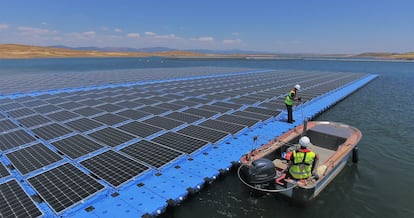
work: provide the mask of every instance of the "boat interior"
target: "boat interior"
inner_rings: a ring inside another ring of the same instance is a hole
[[[304,134],[310,138],[312,144],[309,148],[313,151],[319,156],[319,165],[325,164],[328,159],[336,152],[337,148],[345,142],[347,138],[341,137],[343,136],[334,135],[323,132],[316,130],[310,129]],[[288,162],[285,157],[287,153],[294,150],[298,147],[298,143],[301,136],[302,135],[298,135],[298,136],[288,142],[285,143],[273,152],[265,156],[266,159],[272,160],[276,167],[281,170],[286,170]]]

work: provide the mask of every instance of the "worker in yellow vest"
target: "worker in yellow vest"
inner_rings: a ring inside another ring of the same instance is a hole
[[[289,173],[292,178],[300,180],[301,179],[306,179],[312,176],[314,169],[315,169],[319,159],[318,155],[312,151],[311,151],[309,147],[311,144],[310,139],[306,136],[304,136],[299,139],[300,148],[292,152],[289,156]]]
[[[293,89],[289,92],[285,99],[285,103],[287,110],[288,115],[288,119],[287,122],[290,123],[296,122],[295,121],[293,118],[293,114],[292,109],[294,102],[295,101],[301,101],[301,98],[299,97],[297,97],[297,91],[299,91],[301,87],[300,86],[299,84],[296,84]]]

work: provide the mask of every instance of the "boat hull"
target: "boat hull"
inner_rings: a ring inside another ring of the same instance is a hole
[[[244,184],[250,188],[260,192],[277,193],[285,196],[298,203],[303,204],[307,203],[319,195],[338,174],[342,171],[351,155],[355,155],[356,147],[362,136],[361,132],[357,129],[348,125],[333,122],[321,121],[313,121],[294,128],[289,131],[257,149],[246,154],[241,159],[241,165],[238,171],[239,178]],[[297,143],[299,138],[304,135],[308,136],[313,144],[310,148],[320,157],[320,161],[314,172],[313,176],[307,179],[297,180],[289,177],[288,173],[288,160],[285,159],[288,152],[297,149]],[[276,175],[270,180],[271,174],[269,170],[273,166]],[[263,167],[260,165],[267,165]],[[264,180],[260,183],[261,179]]]

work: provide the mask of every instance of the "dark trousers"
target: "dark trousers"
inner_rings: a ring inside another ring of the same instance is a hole
[[[288,120],[287,122],[291,123],[293,122],[292,105],[289,105],[285,104],[287,109],[288,116]]]

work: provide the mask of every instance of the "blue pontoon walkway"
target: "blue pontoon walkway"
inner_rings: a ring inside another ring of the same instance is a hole
[[[27,79],[21,87],[0,82],[2,88],[0,98],[0,194],[1,212],[1,216],[43,217],[136,217],[157,215],[164,212],[168,206],[177,204],[231,168],[240,157],[252,148],[253,138],[258,138],[254,143],[260,145],[287,131],[294,126],[321,113],[377,77],[373,74],[338,73],[334,72],[283,72],[271,70],[224,68],[176,68],[172,69],[145,69],[119,74],[112,72],[95,72],[88,74],[50,74],[36,75],[36,81],[29,81],[31,76],[9,77],[8,81]],[[294,108],[295,124],[287,124],[283,101],[286,93],[297,83],[301,84],[304,103]],[[64,81],[59,84],[50,81]]]

